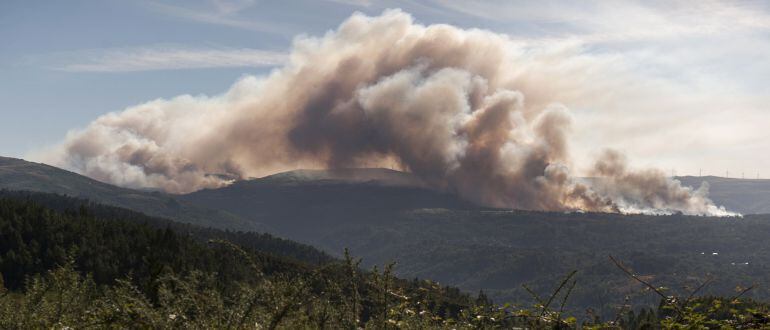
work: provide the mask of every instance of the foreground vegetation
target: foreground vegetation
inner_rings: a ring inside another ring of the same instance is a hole
[[[737,298],[706,297],[681,302],[672,297],[665,300],[657,310],[621,311],[616,319],[602,322],[598,317],[585,319],[579,324],[575,317],[565,317],[561,312],[567,296],[563,296],[560,307],[550,307],[554,297],[525,309],[494,305],[480,297],[476,302],[457,310],[446,309],[442,311],[432,295],[441,292],[441,288],[429,282],[407,289],[396,285],[388,270],[361,275],[349,260],[342,269],[349,272],[350,277],[332,279],[323,271],[309,277],[266,277],[255,268],[254,276],[262,280],[256,285],[239,285],[233,290],[222,290],[221,285],[212,276],[195,271],[183,276],[168,274],[157,279],[155,297],[150,297],[127,278],[108,286],[97,286],[90,276],[83,276],[69,263],[45,274],[31,277],[24,292],[12,292],[0,287],[0,327],[7,329],[51,328],[60,329],[111,328],[201,328],[269,329],[282,328],[353,329],[358,328],[375,329],[394,328],[417,329],[438,328],[473,329],[526,327],[537,328],[568,329],[579,327],[590,329],[698,329],[703,328],[726,329],[750,329],[769,328],[770,310],[767,305]]]
[[[768,327],[769,306],[743,297],[752,287],[744,288],[731,297],[696,297],[711,281],[704,282],[686,295],[677,296],[637,275],[618,260],[612,259],[614,270],[642,286],[661,301],[657,308],[636,309],[626,305],[616,306],[614,317],[604,319],[590,310],[580,314],[567,312],[571,296],[580,286],[573,271],[554,285],[547,294],[539,294],[527,287],[532,305],[495,305],[482,291],[476,298],[428,280],[404,280],[393,276],[393,265],[362,272],[359,261],[346,254],[342,261],[331,258],[306,246],[266,236],[249,236],[247,240],[236,234],[185,226],[175,227],[163,221],[123,210],[91,204],[80,200],[53,195],[6,193],[0,203],[0,329],[52,328],[60,329],[105,328],[244,328],[248,329],[305,328],[351,329],[360,328],[455,328],[459,329],[528,327],[533,328],[725,328],[748,329]]]
[[[0,327],[7,329],[51,328],[56,329],[119,328],[274,329],[278,328],[297,329],[384,329],[388,328],[421,329],[484,329],[526,327],[530,328],[569,329],[580,327],[587,329],[750,329],[769,328],[770,310],[767,305],[737,298],[708,297],[681,301],[671,297],[663,301],[658,310],[644,309],[637,313],[621,310],[616,319],[603,322],[597,318],[586,319],[579,323],[576,318],[561,313],[568,296],[567,291],[557,304],[555,295],[530,308],[518,309],[508,305],[497,306],[480,297],[470,305],[455,310],[436,304],[435,295],[443,290],[430,281],[408,288],[396,284],[389,270],[364,274],[357,271],[351,258],[339,267],[348,277],[331,276],[325,271],[320,271],[309,277],[266,277],[255,267],[254,276],[260,281],[253,285],[238,285],[236,289],[226,290],[209,274],[194,271],[186,275],[165,274],[157,279],[155,297],[150,297],[127,278],[108,286],[97,286],[90,276],[83,276],[68,263],[45,274],[31,277],[24,291],[19,293],[0,288]]]

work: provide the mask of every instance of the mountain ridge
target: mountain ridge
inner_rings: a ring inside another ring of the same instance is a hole
[[[338,169],[299,169],[281,172],[258,178],[254,178],[247,180],[236,181],[234,184],[246,181],[264,180],[278,183],[311,182],[364,183],[374,183],[386,185],[401,186],[428,187],[423,181],[409,172],[400,171],[384,168],[340,168]]]
[[[227,190],[240,189],[246,187],[276,185],[284,187],[292,185],[298,186],[307,185],[315,186],[348,184],[409,189],[423,189],[430,194],[436,193],[448,196],[453,194],[432,188],[418,177],[408,172],[384,168],[299,169],[281,172],[257,178],[236,181],[227,186],[210,189],[204,189],[187,194],[179,195],[160,192],[119,187],[83,176],[79,174],[42,163],[30,162],[22,159],[0,156],[0,189],[50,192],[91,199],[111,205],[125,207],[131,209],[143,208],[143,212],[156,216],[171,218],[190,223],[212,225],[219,228],[230,228],[244,230],[269,230],[265,224],[255,224],[253,219],[244,219],[243,216],[220,210],[202,209],[193,204],[177,205],[182,200],[196,199],[190,197],[222,189]],[[746,214],[759,214],[770,213],[770,179],[743,179],[712,176],[679,176],[673,178],[685,185],[697,190],[703,181],[709,183],[709,196],[718,205],[725,206],[728,210]],[[460,208],[466,208],[473,204],[459,198],[454,198]],[[204,219],[198,214],[206,214]]]
[[[59,194],[87,199],[107,205],[116,206],[138,211],[153,216],[168,218],[182,222],[224,229],[233,229],[255,231],[268,231],[264,225],[247,221],[225,211],[202,208],[195,205],[182,203],[173,195],[155,191],[144,191],[120,187],[89,178],[76,173],[42,163],[31,162],[20,159],[0,156],[0,189],[13,190],[21,190]]]

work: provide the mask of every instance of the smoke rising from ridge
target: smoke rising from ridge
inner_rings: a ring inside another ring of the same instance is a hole
[[[182,96],[168,100],[159,99],[99,117],[85,129],[69,133],[64,142],[38,157],[42,161],[64,167],[103,181],[131,187],[154,187],[177,193],[222,186],[235,179],[259,176],[290,169],[388,166],[395,165],[414,174],[433,187],[456,192],[463,197],[488,206],[542,210],[571,210],[730,215],[707,199],[707,188],[692,190],[654,170],[629,171],[622,156],[610,151],[597,161],[593,174],[605,178],[591,184],[574,178],[570,171],[569,139],[571,118],[568,108],[557,103],[602,96],[604,85],[589,83],[592,68],[583,58],[566,56],[559,50],[541,53],[524,50],[505,36],[482,30],[463,30],[447,25],[416,25],[408,14],[398,11],[387,11],[377,18],[355,14],[322,38],[296,38],[288,64],[263,78],[247,77],[237,82],[225,94],[215,97]]]

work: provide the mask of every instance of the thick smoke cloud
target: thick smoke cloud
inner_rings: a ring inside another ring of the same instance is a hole
[[[413,173],[430,186],[455,192],[471,200],[488,206],[546,210],[572,210],[704,214],[729,214],[707,199],[705,189],[693,191],[655,171],[629,171],[620,155],[610,152],[599,158],[593,172],[604,179],[587,182],[573,178],[570,172],[569,140],[571,117],[568,109],[556,103],[601,96],[602,86],[588,81],[592,68],[584,59],[565,56],[558,51],[538,53],[523,49],[506,37],[482,30],[464,30],[446,25],[418,26],[407,13],[388,11],[377,18],[356,14],[322,38],[300,38],[295,41],[288,64],[261,79],[247,77],[236,83],[227,93],[213,98],[182,96],[169,100],[157,100],[100,117],[83,130],[71,132],[65,141],[42,156],[42,160],[109,182],[132,187],[152,187],[178,193],[225,185],[232,180],[263,175],[289,169],[394,166]]]

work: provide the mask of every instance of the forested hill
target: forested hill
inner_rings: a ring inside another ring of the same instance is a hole
[[[65,263],[69,257],[73,257],[78,268],[94,275],[94,279],[101,283],[132,273],[136,279],[145,279],[167,267],[177,273],[194,269],[216,272],[225,277],[243,276],[243,269],[228,266],[232,257],[220,250],[207,247],[209,240],[227,240],[255,253],[267,272],[304,270],[315,265],[321,265],[334,261],[331,257],[309,246],[263,234],[240,232],[229,232],[172,222],[168,220],[150,217],[133,211],[97,204],[74,198],[50,194],[22,192],[0,191],[0,270],[8,287],[19,288],[23,283],[25,276],[42,272]]]
[[[466,201],[454,194],[424,187],[413,175],[386,169],[347,169],[343,170],[315,171],[301,170],[286,172],[262,178],[236,182],[229,186],[216,189],[206,189],[176,197],[182,202],[226,211],[242,218],[259,222],[273,229],[276,234],[292,239],[314,243],[323,238],[329,230],[337,230],[351,223],[363,224],[373,216],[419,209],[479,210],[483,208]]]
[[[88,203],[76,199],[54,195],[2,192],[0,199],[0,328],[98,328],[103,327],[160,328],[177,327],[212,328],[223,327],[242,328],[273,328],[279,324],[304,328],[314,324],[330,328],[352,328],[378,317],[381,325],[388,313],[379,313],[396,297],[412,297],[405,300],[411,311],[429,308],[432,316],[458,316],[460,311],[475,304],[473,299],[454,288],[441,287],[430,281],[408,281],[395,279],[387,266],[384,272],[363,272],[352,258],[336,261],[309,247],[262,235],[226,233],[178,225],[125,210]],[[232,242],[220,239],[203,242],[206,237],[232,239]],[[409,314],[405,304],[400,313]]]
[[[144,191],[119,187],[97,181],[81,175],[45,164],[30,162],[19,159],[4,157],[0,157],[0,189],[32,191],[61,194],[90,200],[100,203],[129,209],[153,216],[168,218],[182,222],[224,229],[244,230],[265,232],[270,230],[261,224],[251,221],[246,221],[235,215],[225,211],[212,209],[178,201],[174,196],[160,192]]]
[[[130,210],[96,203],[86,200],[62,195],[34,192],[0,190],[0,199],[13,200],[31,202],[58,212],[70,215],[77,214],[86,215],[107,221],[138,224],[159,230],[169,229],[177,233],[204,243],[213,239],[223,239],[253,250],[295,260],[313,265],[325,264],[333,260],[329,255],[311,246],[276,237],[266,233],[221,230],[207,227],[202,227],[150,216]]]

